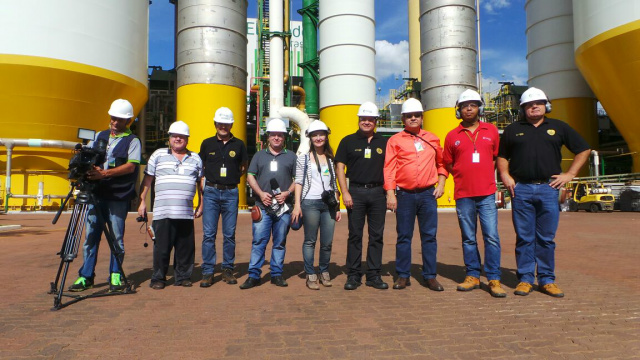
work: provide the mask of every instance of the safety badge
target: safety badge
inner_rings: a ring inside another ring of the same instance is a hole
[[[236,152],[234,151],[230,151],[229,154],[229,156],[233,158],[234,157],[236,156]]]
[[[384,151],[380,148],[377,148],[376,151],[378,154],[382,154],[383,152]]]
[[[551,129],[547,130],[547,133],[551,136],[555,135],[555,133],[556,133],[554,129]]]

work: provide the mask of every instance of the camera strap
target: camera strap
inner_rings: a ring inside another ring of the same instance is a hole
[[[318,169],[319,177],[320,177],[323,189],[323,191],[326,190],[324,186],[323,178],[322,177],[322,173],[318,157],[316,152],[312,150],[315,160]],[[330,168],[329,171],[331,180],[332,180],[332,176]],[[327,157],[327,165],[329,169],[329,160]]]

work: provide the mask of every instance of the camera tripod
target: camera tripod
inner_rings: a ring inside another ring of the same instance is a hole
[[[91,191],[93,188],[94,184],[79,181],[72,183],[72,187],[53,220],[52,224],[56,223],[71,196],[76,188],[80,191],[76,196],[73,211],[71,215],[61,250],[58,254],[61,258],[60,264],[55,281],[51,283],[51,287],[48,293],[55,295],[54,300],[54,307],[50,310],[58,310],[77,302],[88,298],[135,293],[133,284],[129,283],[122,268],[122,262],[115,248],[115,237],[110,224],[105,222],[100,208],[96,203],[95,198]],[[125,288],[121,291],[113,292],[98,292],[86,295],[73,295],[64,292],[64,287],[70,263],[77,257],[79,246],[91,205],[92,205],[96,215],[97,221],[105,225],[103,227],[104,234],[110,249],[119,267]],[[70,297],[74,299],[63,304],[62,301],[62,296]]]

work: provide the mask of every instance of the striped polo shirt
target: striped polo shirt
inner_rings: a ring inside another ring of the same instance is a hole
[[[169,148],[163,148],[155,151],[149,159],[146,167],[145,174],[155,177],[155,196],[153,214],[153,219],[156,220],[167,218],[176,219],[193,219],[193,201],[196,191],[196,183],[203,175],[203,169],[202,162],[197,153],[188,151],[184,158],[180,161],[172,154]]]

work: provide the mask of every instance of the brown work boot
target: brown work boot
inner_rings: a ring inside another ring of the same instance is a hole
[[[557,297],[559,298],[564,297],[564,294],[562,290],[554,283],[548,283],[550,284],[543,285],[539,287],[540,291],[544,293],[553,297]]]
[[[491,295],[491,296],[495,297],[500,298],[506,297],[507,295],[503,288],[502,289],[501,284],[499,280],[490,280],[489,283],[489,291]]]
[[[237,280],[233,274],[233,270],[229,268],[226,268],[222,270],[222,278],[223,282],[224,282],[231,285],[236,284],[237,284]]]
[[[315,274],[308,274],[307,277],[306,285],[309,289],[314,290],[319,290],[318,280],[318,276]]]
[[[479,278],[472,276],[466,276],[465,280],[462,283],[458,284],[457,289],[459,291],[470,291],[474,289],[476,289],[480,287],[480,282]]]
[[[330,274],[327,272],[323,272],[320,276],[320,282],[323,286],[327,287],[331,287],[332,285]]]
[[[524,282],[520,282],[517,286],[514,292],[515,295],[525,296],[530,295],[528,294],[532,292],[532,284]]]

